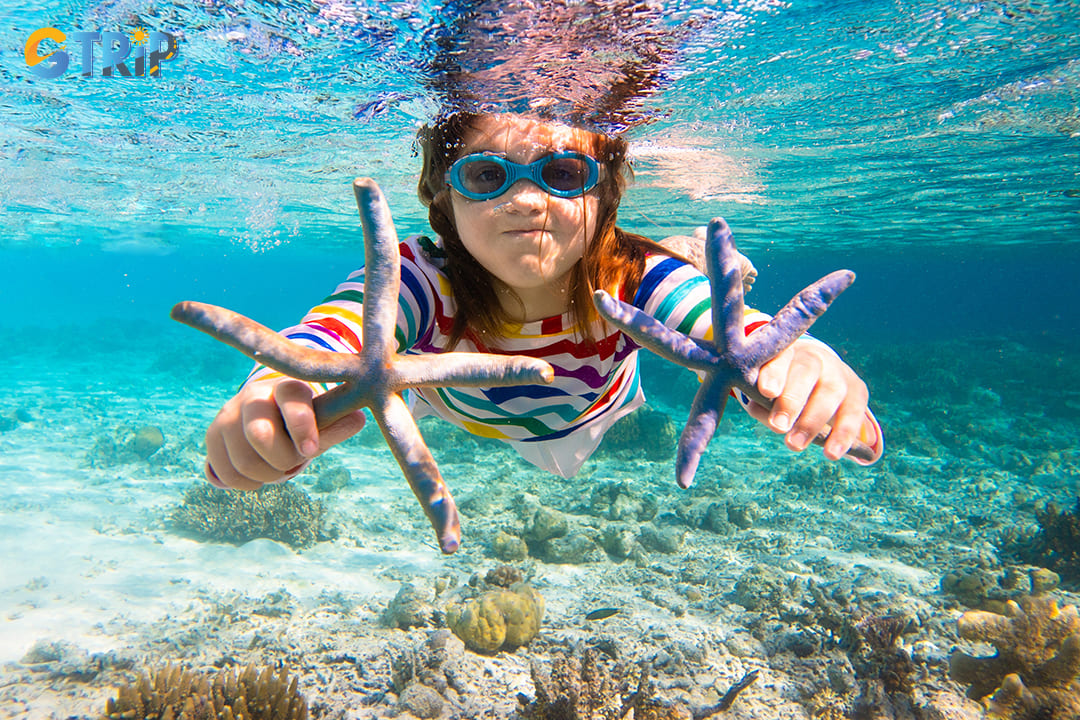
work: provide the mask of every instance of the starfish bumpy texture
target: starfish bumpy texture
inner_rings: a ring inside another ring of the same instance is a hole
[[[679,439],[676,470],[677,482],[683,488],[690,487],[701,458],[717,427],[731,389],[736,388],[761,405],[771,407],[771,402],[757,391],[756,384],[760,367],[796,341],[826,310],[833,300],[854,281],[854,272],[843,270],[833,272],[801,291],[765,325],[746,337],[743,326],[744,304],[739,258],[727,222],[717,217],[708,226],[705,253],[712,300],[711,307],[714,342],[697,340],[669,328],[645,313],[601,290],[596,292],[594,301],[601,315],[644,347],[672,362],[706,374],[694,399],[687,424]],[[873,450],[858,442],[847,454],[853,458],[873,460]],[[813,440],[822,445],[829,433],[827,428]]]
[[[387,203],[373,179],[359,178],[353,182],[365,240],[365,284],[363,310],[363,349],[357,354],[308,349],[237,313],[216,306],[184,301],[173,307],[171,316],[237,349],[258,362],[299,380],[341,384],[314,399],[316,420],[321,429],[359,408],[369,408],[411,487],[436,532],[441,551],[452,554],[460,544],[460,525],[455,503],[400,392],[411,387],[456,386],[491,387],[552,382],[553,370],[548,363],[530,357],[454,352],[431,355],[399,355],[394,352],[400,276],[398,238]]]

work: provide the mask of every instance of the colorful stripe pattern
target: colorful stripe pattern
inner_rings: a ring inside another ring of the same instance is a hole
[[[475,435],[502,440],[513,445],[526,459],[550,471],[570,478],[593,452],[609,427],[644,401],[639,382],[636,343],[619,331],[598,323],[594,329],[595,343],[582,340],[575,332],[567,315],[508,327],[498,348],[481,347],[467,335],[455,350],[527,355],[549,361],[556,374],[552,385],[493,388],[427,388],[415,390],[410,402],[417,416],[433,413]],[[437,252],[427,253],[431,241],[414,235],[400,244],[402,260],[397,329],[398,353],[433,354],[444,353],[455,310],[454,298]],[[693,266],[661,254],[648,258],[643,280],[632,303],[668,326],[696,337],[712,339],[708,281]],[[283,331],[284,336],[310,347],[343,352],[358,352],[361,343],[364,272],[361,268],[305,316],[301,324]],[[767,316],[748,309],[746,320],[749,329],[769,320]],[[249,376],[249,381],[276,377],[276,372],[260,366]],[[325,386],[313,385],[316,392],[324,392]]]

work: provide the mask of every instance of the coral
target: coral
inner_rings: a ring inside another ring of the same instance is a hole
[[[398,711],[412,717],[425,719],[438,717],[442,715],[445,704],[443,697],[435,690],[421,683],[412,683],[404,688],[400,694],[397,706]]]
[[[957,569],[942,576],[939,586],[942,592],[953,596],[968,607],[1002,613],[1007,600],[1050,591],[1058,586],[1060,579],[1057,574],[1045,568],[1026,566],[1009,566],[1000,572],[978,567]]]
[[[348,486],[351,481],[351,474],[348,468],[338,459],[329,455],[321,455],[307,470],[305,475],[314,476],[314,482],[312,488],[315,492],[324,493],[334,492]]]
[[[520,561],[525,559],[528,555],[528,548],[524,540],[517,536],[501,530],[496,533],[491,542],[492,552],[495,557],[506,562]]]
[[[293,483],[289,482],[276,485],[268,485],[251,492],[217,490],[206,483],[199,483],[191,487],[185,494],[182,504],[171,515],[175,527],[205,538],[228,542],[243,543],[258,538],[267,538],[282,542],[296,548],[311,546],[322,537],[324,508]]]
[[[658,500],[653,494],[647,493],[638,499],[633,491],[631,481],[606,481],[598,484],[592,491],[589,502],[589,513],[595,516],[614,521],[648,521],[658,514]]]
[[[729,504],[727,507],[727,518],[730,523],[741,529],[749,529],[762,514],[761,507],[756,503],[751,501],[745,504]]]
[[[536,663],[532,663],[532,674],[536,695],[532,701],[519,693],[520,717],[526,720],[613,720],[630,717],[640,720],[689,720],[693,716],[687,709],[657,697],[655,687],[648,675],[648,665],[644,663],[635,671],[628,672],[622,665],[600,662],[591,648],[581,652],[557,657],[553,662],[550,674],[544,673]]]
[[[1038,531],[1033,535],[1005,539],[1004,544],[1007,551],[1034,565],[1050,569],[1059,574],[1066,583],[1080,584],[1080,498],[1078,498],[1075,508],[1070,512],[1063,510],[1053,503],[1048,503],[1044,509],[1035,511],[1039,527]]]
[[[882,703],[905,702],[904,698],[911,695],[914,689],[913,678],[916,668],[910,655],[901,642],[902,636],[912,631],[918,625],[915,615],[898,608],[883,613],[884,608],[876,608],[872,613],[852,602],[843,589],[838,586],[827,596],[823,588],[812,582],[807,586],[813,601],[810,615],[804,622],[811,631],[824,630],[847,655],[856,676],[862,682],[863,694],[855,699],[856,703],[874,703],[873,695],[880,689]],[[837,684],[836,689],[846,692],[846,685]]]
[[[21,423],[31,422],[33,419],[32,415],[26,410],[22,408],[10,410],[0,411],[0,432],[8,431],[13,429]]]
[[[508,565],[501,565],[488,571],[485,576],[485,582],[490,585],[499,587],[508,588],[517,583],[521,582],[523,578],[520,570]]]
[[[133,662],[121,652],[113,651],[91,654],[84,649],[70,642],[64,641],[39,640],[30,648],[20,660],[19,664],[36,673],[43,673],[53,678],[79,682],[90,682],[106,669],[131,669]]]
[[[562,564],[583,564],[593,562],[601,562],[605,560],[605,555],[599,544],[588,534],[577,532],[570,535],[550,539],[538,547],[537,554],[544,558],[547,562]]]
[[[544,612],[545,601],[531,586],[517,582],[508,589],[489,590],[474,598],[449,606],[446,611],[446,621],[451,630],[472,650],[489,653],[504,649],[513,649],[528,643],[537,635]]]
[[[140,459],[145,460],[160,449],[164,444],[165,440],[162,431],[157,426],[142,426],[135,429],[133,435],[130,439],[127,445],[128,449]]]
[[[810,698],[809,703],[812,718],[816,720],[849,720],[851,711],[853,697],[852,693],[838,694],[829,687],[825,687],[816,693]]]
[[[389,604],[382,617],[383,621],[387,626],[403,629],[432,625],[435,609],[419,590],[413,585],[409,583],[404,583]]]
[[[649,551],[667,554],[677,553],[682,548],[687,532],[684,527],[674,526],[658,526],[652,523],[647,523],[640,526],[637,540],[643,548]]]
[[[402,648],[391,656],[391,682],[393,690],[399,695],[399,705],[411,705],[410,713],[419,716],[419,706],[434,706],[439,704],[432,694],[451,697],[451,692],[463,697],[469,692],[465,679],[468,674],[461,668],[461,660],[465,652],[464,644],[448,630],[441,628],[430,633],[421,641],[410,647]],[[416,689],[409,691],[419,685],[428,688],[431,692]],[[406,700],[407,694],[412,696]]]
[[[276,676],[269,667],[259,673],[251,666],[238,675],[234,671],[224,670],[211,677],[170,665],[154,673],[143,675],[136,684],[121,687],[116,698],[108,701],[103,718],[110,720],[125,720],[129,718],[174,718],[178,720],[215,720],[219,719],[252,720],[307,720],[308,708],[305,698],[297,692],[297,678],[290,679],[284,668]]]
[[[884,615],[870,615],[854,625],[859,647],[850,655],[857,674],[862,677],[869,677],[881,680],[885,690],[890,693],[910,693],[913,688],[911,679],[915,669],[909,654],[898,642],[912,624],[912,619],[902,614]]]
[[[819,492],[826,490],[836,491],[843,488],[842,469],[840,465],[832,463],[825,463],[804,460],[798,463],[792,463],[785,473],[784,479],[787,484],[792,485],[804,490],[812,490]]]
[[[637,537],[636,526],[629,523],[610,523],[605,526],[600,541],[603,548],[610,556],[622,559],[631,556],[637,546]]]
[[[569,523],[565,515],[557,510],[540,506],[526,524],[524,533],[526,541],[533,543],[541,543],[553,538],[565,536],[569,531]]]
[[[751,611],[776,610],[791,596],[790,584],[788,579],[781,571],[766,565],[759,564],[752,567],[742,574],[736,583],[732,596],[733,601]]]
[[[642,457],[654,461],[664,461],[674,457],[678,438],[677,428],[669,416],[659,410],[643,407],[620,419],[605,435],[601,447],[603,451],[634,457]]]
[[[94,446],[86,456],[86,465],[95,468],[107,468],[139,461],[146,461],[164,446],[166,440],[161,430],[155,426],[142,426],[134,427],[122,425],[115,428],[110,435],[102,435],[97,438]]]
[[[1074,604],[1059,608],[1054,599],[1042,595],[1007,602],[1004,615],[982,611],[967,611],[957,623],[960,637],[970,641],[986,643],[997,649],[996,655],[976,658],[958,650],[950,659],[950,674],[953,679],[970,685],[968,695],[983,702],[993,716],[1013,720],[1051,720],[1080,717],[1080,617]]]

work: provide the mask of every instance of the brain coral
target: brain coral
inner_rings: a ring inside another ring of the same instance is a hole
[[[965,612],[958,622],[958,633],[966,640],[986,643],[996,648],[996,654],[989,657],[977,657],[958,651],[950,658],[950,673],[953,679],[970,684],[968,695],[982,701],[992,717],[1013,720],[1063,720],[1080,717],[1080,617],[1074,604],[1059,608],[1055,600],[1045,596],[1035,596],[1007,602],[1004,615],[982,611]]]
[[[530,586],[524,583],[516,583],[508,589],[489,590],[478,597],[450,606],[446,612],[447,625],[469,648],[479,652],[494,652],[500,649],[513,649],[526,644],[537,635],[545,606],[543,598]]]

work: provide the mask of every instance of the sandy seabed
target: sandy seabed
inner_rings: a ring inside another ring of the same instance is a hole
[[[775,437],[732,409],[689,491],[674,486],[673,459],[647,460],[632,450],[605,448],[570,482],[539,472],[496,443],[478,442],[445,426],[424,424],[431,447],[462,508],[464,545],[454,556],[440,556],[426,521],[373,427],[330,453],[352,476],[347,487],[317,493],[317,468],[296,481],[326,506],[327,539],[300,551],[266,538],[237,545],[202,540],[176,529],[170,517],[200,473],[202,432],[247,366],[226,352],[184,362],[182,334],[168,334],[147,354],[139,337],[125,350],[95,350],[89,329],[78,357],[59,345],[22,343],[0,373],[8,390],[0,410],[13,419],[0,434],[0,718],[96,718],[121,684],[172,661],[200,671],[252,665],[288,668],[317,718],[415,717],[511,718],[535,691],[531,667],[548,670],[566,654],[593,652],[605,663],[635,670],[647,664],[656,697],[688,709],[709,707],[750,671],[759,675],[718,718],[979,718],[983,712],[948,675],[948,657],[958,647],[978,651],[956,634],[956,620],[971,600],[941,591],[947,572],[1001,576],[1009,567],[1028,570],[999,547],[1003,532],[1032,527],[1040,501],[1071,505],[1080,489],[1080,398],[1073,389],[1038,398],[1038,377],[1055,372],[1058,388],[1079,388],[1076,354],[993,339],[923,347],[866,347],[850,351],[871,387],[890,444],[886,460],[872,468],[826,463],[816,450],[791,455]],[[471,592],[479,577],[503,563],[492,550],[499,530],[519,535],[538,506],[566,515],[571,533],[598,540],[617,521],[638,538],[625,557],[596,549],[569,563],[530,558],[513,564],[547,601],[540,634],[524,648],[484,655],[446,639],[440,609]],[[837,621],[895,616],[909,619],[899,646],[910,659],[902,691],[890,685],[840,633]],[[166,444],[147,459],[107,457],[100,441],[146,424],[161,428]],[[406,582],[435,609],[426,625],[402,629],[386,621],[387,606]],[[428,661],[424,682],[437,691],[423,703],[405,691]],[[683,372],[665,382],[688,397],[695,381]],[[660,396],[654,404],[681,426],[686,408],[666,406]],[[995,362],[966,362],[993,345]],[[433,637],[444,641],[438,661],[428,662]],[[1060,588],[1054,594],[1061,603],[1077,603],[1077,595]],[[585,618],[600,607],[618,611],[599,621]],[[611,492],[624,494],[618,518]]]

